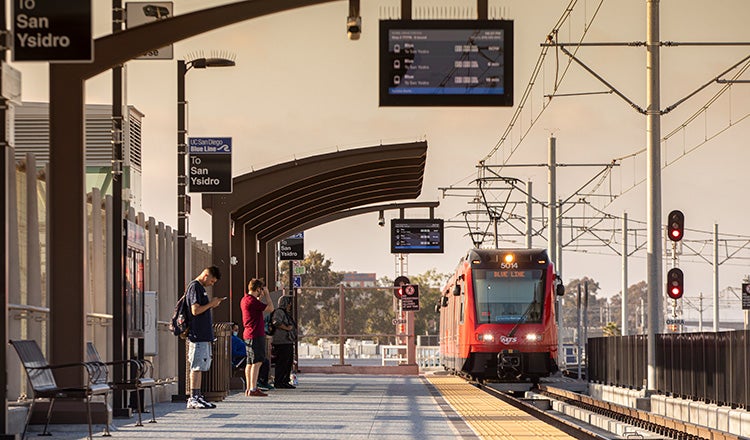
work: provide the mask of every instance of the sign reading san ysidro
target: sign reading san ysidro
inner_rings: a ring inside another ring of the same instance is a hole
[[[232,158],[232,139],[228,137],[219,137],[215,138],[189,138],[188,145],[188,191],[200,193],[232,193],[232,172],[231,168]]]
[[[13,36],[13,61],[74,61],[89,62],[93,60],[92,19],[92,0],[11,0],[13,22],[12,26]]]

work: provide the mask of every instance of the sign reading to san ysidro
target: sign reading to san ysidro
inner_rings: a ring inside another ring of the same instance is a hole
[[[293,260],[304,260],[304,233],[301,232],[290,237],[280,240],[279,249],[280,260],[284,261]]]
[[[401,303],[401,311],[418,311],[420,310],[418,285],[409,284],[401,287],[401,295],[400,299]]]
[[[211,138],[204,137],[200,138],[189,138],[188,147],[188,191],[199,193],[231,193],[233,188],[232,175],[232,139],[228,137],[219,137]]]
[[[70,61],[91,62],[93,58],[92,19],[92,0],[11,0],[12,7],[13,61]]]
[[[743,283],[742,286],[742,309],[745,310],[750,310],[750,283]]]

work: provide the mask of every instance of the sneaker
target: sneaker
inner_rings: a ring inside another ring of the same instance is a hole
[[[193,397],[190,397],[187,402],[187,409],[207,409],[211,406],[207,406],[199,402],[199,400]]]
[[[280,389],[296,389],[296,386],[286,383],[282,383],[276,386],[276,387]]]
[[[248,395],[250,396],[263,397],[267,397],[268,395],[259,389],[255,389],[257,390],[250,391]]]
[[[265,391],[274,390],[275,388],[274,384],[258,382],[256,387],[262,391]]]
[[[200,404],[204,406],[204,408],[212,409],[216,408],[216,405],[213,403],[206,401],[204,397],[202,396],[198,396],[196,399]]]

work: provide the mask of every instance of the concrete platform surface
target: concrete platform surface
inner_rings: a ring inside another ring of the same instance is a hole
[[[135,427],[136,418],[113,420],[112,438],[133,439],[248,439],[436,439],[477,438],[428,381],[422,376],[331,375],[306,373],[299,375],[299,387],[293,390],[285,389],[269,391],[269,397],[246,397],[240,391],[231,394],[214,409],[188,410],[183,403],[161,403],[156,406],[157,424],[146,423],[151,418],[144,414],[144,427]],[[87,425],[52,425],[51,430],[55,439],[78,439],[87,437]],[[95,425],[94,438],[103,434],[103,425]],[[32,436],[41,430],[42,426],[31,426]]]

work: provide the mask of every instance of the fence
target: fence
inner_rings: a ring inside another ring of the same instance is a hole
[[[44,352],[48,354],[49,297],[47,281],[47,197],[46,170],[37,170],[33,155],[28,154],[25,161],[18,162],[8,184],[9,201],[8,280],[8,339],[35,339]],[[156,316],[151,316],[156,329],[158,351],[167,355],[149,357],[154,365],[154,375],[168,384],[177,374],[177,341],[166,326],[177,298],[176,259],[176,231],[163,223],[130,209],[124,211],[127,218],[146,228],[146,248],[144,266],[144,290],[157,292],[159,297]],[[87,294],[84,300],[87,320],[85,341],[94,342],[99,352],[112,359],[112,285],[111,281],[112,253],[112,199],[94,188],[87,198],[88,261],[89,273]],[[11,349],[8,353],[8,400],[25,399],[27,392],[21,366]],[[186,242],[189,271],[186,276],[191,277],[210,260],[211,248],[191,237]],[[168,400],[176,390],[176,385],[170,387],[159,387],[155,394],[158,400]]]
[[[721,405],[729,405],[750,410],[750,382],[746,380],[747,363],[750,359],[750,330],[711,333],[656,334],[656,390],[660,393]],[[639,389],[645,386],[647,370],[647,337],[642,335],[593,338],[588,340],[589,357],[588,368],[590,381]]]
[[[406,348],[408,343],[414,344],[415,339],[431,343],[438,337],[425,335],[418,338],[413,333],[409,334],[409,330],[405,322],[405,314],[400,314],[393,293],[393,287],[352,287],[341,285],[334,287],[305,287],[298,290],[297,298],[298,306],[298,326],[300,332],[298,354],[301,365],[314,363],[318,359],[329,359],[344,363],[363,365],[390,365],[407,362]],[[437,357],[437,347],[416,347],[417,363],[421,366],[435,366],[439,363]]]

